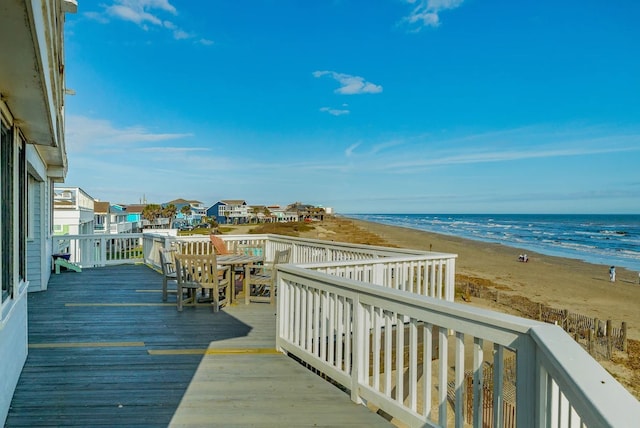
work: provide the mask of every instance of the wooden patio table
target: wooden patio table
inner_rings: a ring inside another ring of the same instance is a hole
[[[264,263],[264,257],[260,256],[240,254],[226,254],[217,256],[217,264],[223,266],[227,265],[232,267],[231,272],[231,279],[232,287],[231,300],[230,304],[234,303],[236,299],[235,290],[235,282],[236,280],[235,267],[242,267],[242,273],[246,265],[253,264]],[[247,284],[247,278],[243,277],[243,292],[248,293]]]

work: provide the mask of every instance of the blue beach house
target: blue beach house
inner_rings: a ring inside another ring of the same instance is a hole
[[[208,217],[215,218],[218,224],[244,224],[249,222],[249,208],[245,200],[222,200],[217,202],[209,208],[207,209],[206,214]]]

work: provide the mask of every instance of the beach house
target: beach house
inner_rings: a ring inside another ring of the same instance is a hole
[[[98,201],[94,201],[94,233],[112,234],[115,233],[129,233],[141,231],[139,215],[136,219],[135,213],[129,213],[129,207],[124,205],[116,204],[111,204],[108,202]]]
[[[245,200],[220,200],[206,210],[206,215],[216,220],[218,224],[240,224],[247,223],[249,218],[249,208]]]
[[[54,221],[53,228],[54,234],[62,235],[93,234],[95,228],[94,199],[82,189],[78,187],[62,187],[56,186],[54,189]]]
[[[14,390],[27,356],[27,291],[46,289],[51,270],[54,183],[63,181],[67,172],[67,161],[64,137],[64,108],[65,86],[63,36],[65,13],[74,13],[78,7],[75,0],[23,1],[2,2],[0,17],[0,127],[1,132],[0,165],[2,204],[0,219],[1,284],[0,309],[0,422],[4,422]]]
[[[199,223],[206,214],[207,211],[202,202],[195,200],[187,200],[180,198],[162,204],[163,209],[171,205],[176,206],[176,221],[192,225]]]

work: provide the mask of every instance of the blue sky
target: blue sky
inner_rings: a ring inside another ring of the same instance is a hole
[[[640,213],[640,2],[629,0],[610,2],[583,0],[521,2],[480,0],[207,0],[81,0],[76,15],[66,15],[66,85],[77,94],[66,97],[68,172],[66,185],[80,187],[96,198],[114,203],[165,202],[177,198],[196,199],[208,206],[222,199],[244,199],[250,204],[288,204],[296,201],[332,207],[339,213]]]

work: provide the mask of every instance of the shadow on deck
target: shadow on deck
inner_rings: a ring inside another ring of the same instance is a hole
[[[215,314],[207,308],[187,308],[181,313],[176,311],[175,303],[161,303],[161,275],[145,266],[125,265],[52,275],[48,291],[29,294],[29,355],[13,398],[6,423],[6,427],[33,426],[271,426],[284,424],[292,426],[388,426],[388,422],[362,406],[352,403],[347,395],[285,356],[275,352],[275,308],[267,304],[230,306]]]

